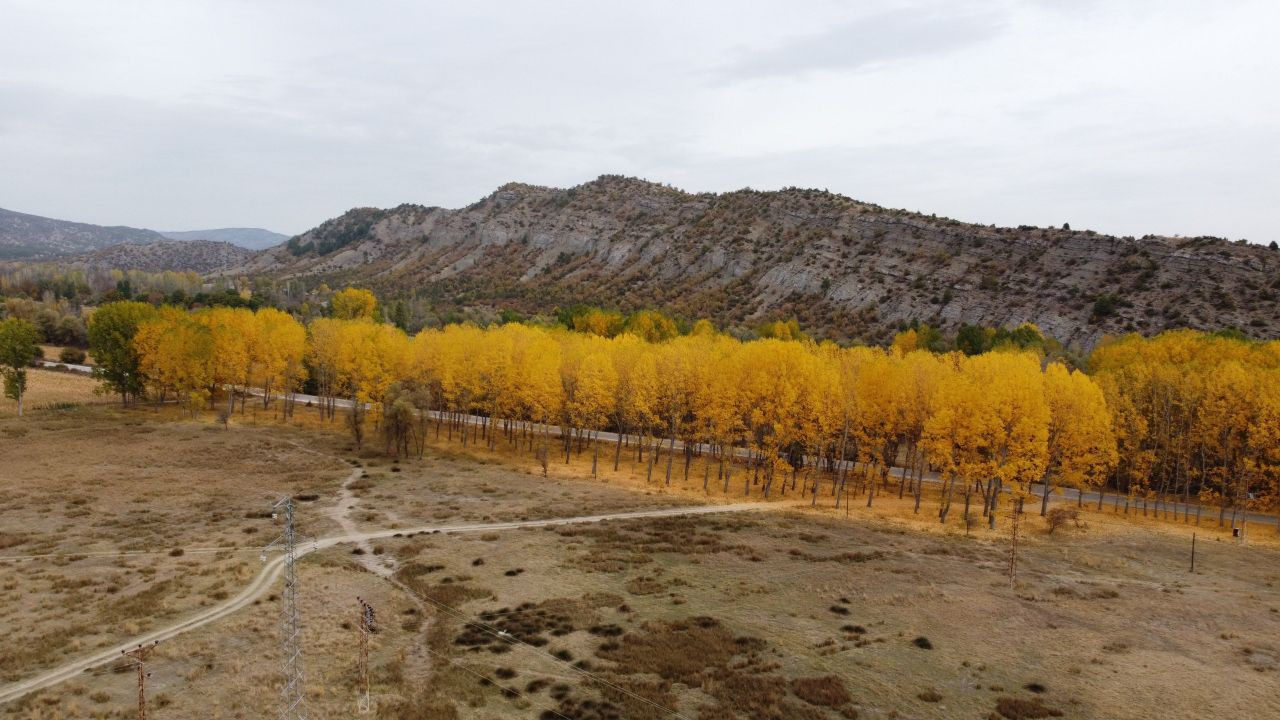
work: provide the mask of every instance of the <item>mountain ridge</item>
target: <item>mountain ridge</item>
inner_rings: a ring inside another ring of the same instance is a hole
[[[198,239],[190,240],[173,240],[164,239],[154,242],[111,245],[86,254],[60,259],[61,262],[78,262],[100,267],[123,270],[194,272],[201,274],[207,274],[243,263],[253,255],[254,251],[228,242]]]
[[[607,175],[568,189],[509,182],[473,204],[454,210],[410,204],[388,209],[354,208],[227,272],[366,284],[390,296],[411,296],[438,306],[547,312],[574,303],[599,304],[623,310],[656,307],[689,317],[709,317],[722,326],[746,326],[762,320],[793,316],[819,336],[844,341],[883,342],[912,321],[953,330],[963,323],[1006,326],[1030,321],[1064,342],[1088,348],[1104,335],[1132,331],[1151,333],[1170,327],[1235,328],[1273,338],[1280,332],[1280,252],[1212,237],[1116,237],[1087,230],[983,225],[883,207],[822,190],[802,189],[692,193],[634,178]]]
[[[224,242],[251,250],[263,250],[286,242],[290,236],[261,228],[232,227],[201,230],[177,231],[159,231],[161,235],[169,239],[182,241],[201,240]]]
[[[144,243],[165,240],[163,236],[154,231],[124,226],[103,226],[79,222],[60,220],[0,208],[0,259],[43,259],[89,252],[112,245],[128,243]]]
[[[160,232],[148,229],[125,226],[107,226],[52,218],[0,208],[0,260],[47,260],[88,254],[107,247],[126,244],[146,244],[167,241],[205,240],[230,243],[254,251],[265,249],[288,240],[288,236],[260,228],[221,228],[204,230]]]

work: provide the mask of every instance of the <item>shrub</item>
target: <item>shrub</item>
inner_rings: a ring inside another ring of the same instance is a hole
[[[1068,522],[1073,523],[1075,527],[1080,528],[1084,526],[1080,520],[1078,510],[1071,508],[1059,508],[1050,509],[1046,515],[1046,519],[1049,534],[1053,534],[1056,529],[1067,524]]]
[[[68,364],[83,364],[87,357],[86,352],[80,348],[70,347],[65,347],[60,351],[59,356],[60,362]]]
[[[1006,697],[1002,697],[997,700],[996,710],[1000,715],[1009,720],[1035,720],[1041,718],[1060,717],[1064,714],[1059,710],[1046,706],[1038,699],[1026,699]]]
[[[1122,303],[1121,299],[1113,294],[1105,293],[1100,295],[1096,298],[1092,308],[1092,316],[1095,320],[1107,317],[1113,315]]]
[[[846,704],[853,699],[845,687],[843,681],[832,675],[819,677],[799,678],[792,680],[791,687],[793,693],[802,700],[813,705],[836,708]]]

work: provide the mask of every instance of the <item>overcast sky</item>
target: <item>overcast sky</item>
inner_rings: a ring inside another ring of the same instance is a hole
[[[1121,234],[1211,234],[1262,242],[1280,239],[1280,1],[1016,0],[920,2],[691,2],[272,2],[0,0],[0,207],[66,219],[169,230],[252,225],[295,234],[357,205],[467,205],[509,180],[568,187],[606,173],[634,175],[695,191],[798,186],[825,188],[867,201],[984,223],[1074,226]]]

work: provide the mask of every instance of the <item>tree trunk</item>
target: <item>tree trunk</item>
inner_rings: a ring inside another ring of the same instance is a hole
[[[592,467],[592,477],[598,477],[597,470],[598,465],[599,447],[597,433],[593,432],[591,441],[593,446]]]
[[[955,484],[955,477],[954,472],[949,472],[947,477],[943,480],[943,487],[940,494],[939,503],[939,522],[945,524],[950,505],[950,488]]]
[[[670,484],[674,455],[674,445],[675,439],[673,430],[669,440],[668,455],[665,473],[665,483],[668,487]]]
[[[614,466],[613,468],[615,472],[619,469],[620,458],[622,447],[624,433],[620,425],[617,435],[617,441],[615,451]]]
[[[1002,482],[998,480],[993,479],[990,483],[991,490],[990,507],[988,518],[988,523],[989,529],[995,529],[999,495],[1002,491]]]
[[[874,480],[869,483],[866,507],[871,508],[873,504],[873,500],[876,493],[876,484]],[[873,462],[872,472],[874,475],[875,469],[874,464]]]

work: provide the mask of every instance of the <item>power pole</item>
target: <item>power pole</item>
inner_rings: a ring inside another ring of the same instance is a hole
[[[138,703],[138,720],[145,720],[146,716],[145,701],[145,679],[151,674],[145,670],[146,661],[159,642],[155,641],[146,646],[139,645],[133,650],[121,651],[122,655],[130,658],[134,661],[137,671]]]
[[[373,607],[362,598],[357,598],[360,608],[359,628],[360,634],[359,662],[358,669],[359,694],[357,701],[359,713],[367,713],[371,711],[372,705],[370,691],[369,664],[369,641],[371,633],[375,632],[375,613]]]
[[[295,506],[291,496],[286,496],[273,505],[273,519],[283,513],[284,521],[283,534],[263,550],[264,561],[268,550],[278,546],[282,549],[284,560],[284,584],[281,605],[282,672],[284,683],[282,690],[282,708],[278,718],[282,720],[307,720],[303,676],[300,615],[298,609],[298,583],[296,571],[296,549],[298,541],[303,538],[297,534],[295,522]]]

